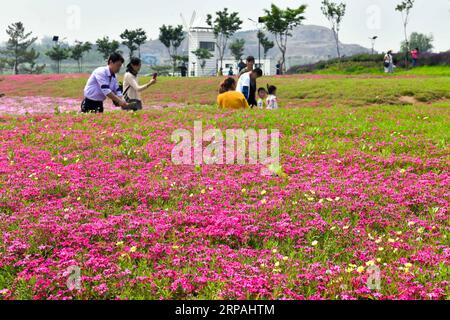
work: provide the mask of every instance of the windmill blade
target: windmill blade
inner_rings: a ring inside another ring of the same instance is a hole
[[[189,24],[190,28],[192,28],[195,22],[196,16],[196,11],[194,11],[191,18],[190,25]]]
[[[186,21],[186,19],[185,19],[183,14],[181,12],[180,16],[182,20],[184,26],[186,30],[184,31],[189,32],[189,28],[190,29]]]

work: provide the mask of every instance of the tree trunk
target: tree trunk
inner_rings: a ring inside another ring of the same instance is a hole
[[[177,60],[176,55],[174,55],[173,60],[173,75],[175,78],[176,68],[176,64]]]
[[[16,44],[15,48],[15,52],[14,50],[15,56],[14,55],[15,61],[14,68],[14,72],[17,76],[19,74],[18,67],[18,49]]]
[[[405,41],[406,48],[405,57],[405,68],[408,68],[408,55],[409,51],[410,51],[408,38],[407,33],[407,24],[404,24]]]
[[[286,50],[282,50],[282,59],[280,69],[281,76],[282,75],[285,73],[286,65]]]
[[[333,31],[334,34],[336,45],[338,57],[339,60],[341,60],[341,56],[339,44],[339,37],[338,33],[334,30]]]

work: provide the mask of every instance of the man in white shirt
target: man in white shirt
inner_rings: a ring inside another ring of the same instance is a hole
[[[261,69],[257,68],[250,72],[245,73],[240,77],[238,82],[236,91],[241,92],[245,97],[251,107],[257,106],[256,97],[256,80],[261,77],[262,77],[263,73]]]
[[[94,70],[87,83],[84,90],[84,99],[80,110],[84,113],[104,113],[103,103],[108,97],[113,101],[115,105],[122,107],[129,107],[129,104],[125,101],[117,80],[116,75],[120,70],[124,62],[124,58],[118,53],[113,53],[108,60],[108,66],[98,68]]]

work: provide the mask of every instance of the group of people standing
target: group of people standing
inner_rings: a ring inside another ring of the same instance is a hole
[[[396,67],[394,62],[394,58],[392,50],[389,50],[384,57],[384,69],[385,73],[393,73]],[[420,52],[419,48],[416,48],[412,50],[411,49],[410,54],[412,62],[412,67],[414,68],[418,66],[418,63]]]
[[[234,78],[230,76],[225,79],[221,84],[219,90],[219,95],[217,99],[217,102],[220,108],[227,109],[242,109],[258,107],[262,109],[265,107],[268,109],[278,109],[278,104],[276,96],[277,87],[268,85],[267,90],[264,88],[257,89],[257,79],[263,76],[263,71],[259,68],[255,68],[255,59],[253,56],[249,56],[246,61],[246,65],[240,64],[237,66],[241,69],[239,75],[238,81]]]

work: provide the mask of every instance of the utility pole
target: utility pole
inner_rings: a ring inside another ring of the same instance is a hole
[[[257,67],[261,68],[261,42],[259,36],[258,38],[258,65]],[[254,23],[257,29],[258,33],[258,35],[261,30],[260,23],[261,25],[261,18],[258,18],[258,22],[250,18],[249,19],[250,21]]]
[[[378,36],[374,36],[369,38],[371,40],[372,46],[372,55],[374,55],[374,51],[375,43],[378,38]]]

